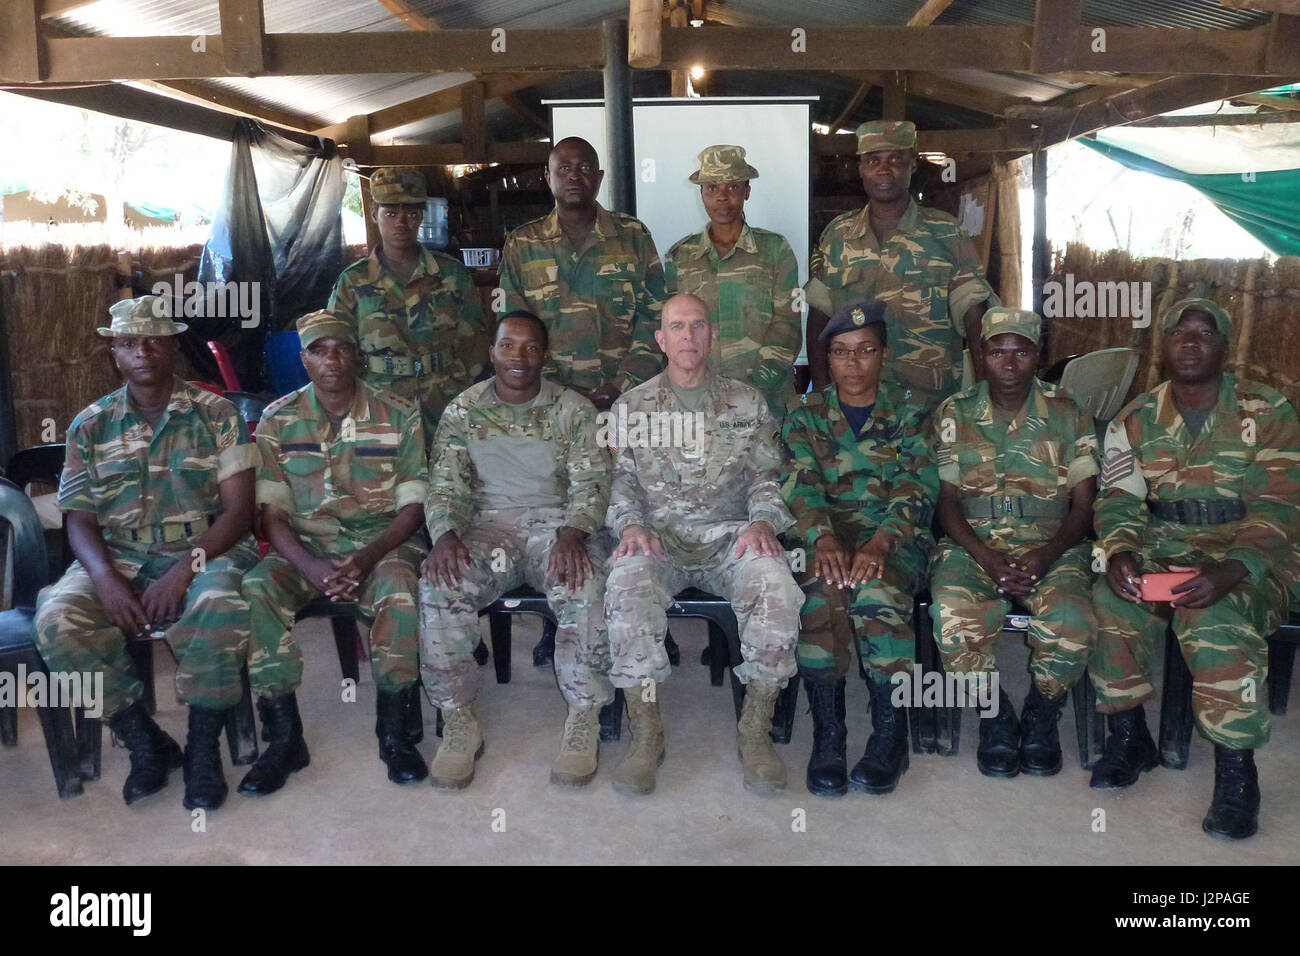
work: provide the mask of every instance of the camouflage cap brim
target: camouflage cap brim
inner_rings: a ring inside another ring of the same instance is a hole
[[[1203,298],[1189,298],[1178,301],[1161,316],[1160,326],[1163,331],[1167,331],[1175,327],[1186,311],[1202,311],[1212,316],[1219,332],[1226,337],[1230,335],[1232,322],[1231,317],[1224,308],[1214,301]]]

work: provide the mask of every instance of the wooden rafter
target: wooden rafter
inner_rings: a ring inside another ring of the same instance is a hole
[[[829,125],[829,129],[832,134],[836,133],[839,128],[851,120],[866,98],[874,84],[869,81],[863,81],[842,110]]]
[[[412,8],[406,0],[378,0],[385,7],[407,26],[414,30],[425,31],[431,31],[440,29],[437,21],[425,14]]]
[[[951,6],[954,0],[925,0],[921,7],[908,21],[907,27],[930,26],[937,18]]]

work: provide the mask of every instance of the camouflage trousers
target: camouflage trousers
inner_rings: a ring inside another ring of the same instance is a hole
[[[244,576],[243,593],[250,610],[251,632],[248,655],[250,685],[254,693],[267,698],[294,692],[302,683],[303,655],[292,633],[296,612],[324,592],[307,580],[291,562],[272,551]],[[414,597],[424,550],[419,537],[404,542],[380,559],[359,587],[357,602],[363,614],[372,619],[368,638],[372,672],[377,688],[392,693],[413,685],[418,679],[418,618]],[[357,549],[344,545],[343,554]]]
[[[1031,614],[1028,631],[1031,677],[1041,693],[1053,699],[1071,688],[1085,672],[1096,626],[1091,599],[1090,545],[1083,543],[1066,551],[1048,570],[1034,591],[1019,600]],[[1011,609],[1011,600],[998,594],[994,583],[966,550],[950,542],[943,542],[936,557],[931,577],[933,634],[947,672],[995,672],[994,648],[1006,615]]]
[[[257,562],[257,552],[249,538],[237,544],[219,557],[209,559],[188,587],[183,614],[165,635],[176,657],[175,690],[181,704],[215,710],[233,707],[242,696],[241,675],[249,634],[248,603],[240,596],[240,577]],[[104,678],[103,716],[110,717],[143,697],[143,686],[133,667],[123,632],[108,619],[88,571],[76,560],[59,581],[39,592],[34,623],[37,647],[51,671],[103,672]],[[139,595],[179,560],[190,560],[190,550],[154,555],[117,550],[111,561]]]
[[[1210,741],[1230,748],[1253,749],[1269,741],[1270,727],[1264,687],[1268,660],[1267,636],[1277,629],[1287,606],[1286,590],[1273,574],[1267,574],[1259,584],[1243,581],[1221,599],[1205,609],[1176,608],[1172,612],[1172,628],[1192,676],[1193,709],[1199,730]],[[1098,624],[1096,645],[1089,668],[1101,713],[1117,713],[1140,705],[1154,693],[1150,675],[1170,621],[1152,603],[1134,604],[1115,596],[1103,576],[1092,589]],[[1145,571],[1164,570],[1160,563],[1148,561]]]
[[[647,679],[661,684],[672,672],[664,645],[667,632],[667,611],[677,593],[692,586],[728,599],[738,621],[743,663],[733,671],[741,681],[785,685],[796,672],[795,651],[799,625],[799,611],[804,599],[784,557],[759,557],[749,550],[740,558],[733,558],[736,534],[730,535],[723,561],[712,569],[685,569],[673,561],[645,555],[627,556],[612,562],[606,589],[606,612],[613,663],[611,679],[615,687],[641,686]]]
[[[480,639],[478,612],[505,593],[525,584],[544,593],[557,622],[554,657],[555,676],[564,699],[572,709],[597,708],[613,701],[614,691],[609,681],[609,647],[604,625],[604,586],[606,541],[600,534],[587,538],[587,553],[595,569],[577,593],[547,577],[550,555],[566,513],[562,508],[515,508],[480,512],[461,540],[473,559],[470,568],[462,568],[461,586],[449,590],[443,582],[420,581],[420,666],[430,703],[439,708],[463,706],[476,698],[482,679],[472,651]]]
[[[800,675],[811,682],[832,683],[845,679],[852,662],[851,644],[856,643],[860,660],[872,679],[885,682],[894,673],[911,673],[915,656],[915,638],[913,620],[915,595],[924,585],[930,554],[929,544],[914,540],[898,548],[888,557],[881,577],[847,590],[827,585],[822,578],[814,576],[810,550],[807,569],[797,580],[806,597],[803,605],[797,655]]]

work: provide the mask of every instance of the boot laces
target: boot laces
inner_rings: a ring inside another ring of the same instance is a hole
[[[562,749],[567,750],[585,752],[591,748],[592,722],[590,715],[585,712],[572,712],[566,720]]]
[[[467,714],[463,712],[456,713],[449,710],[444,712],[443,746],[453,752],[466,752],[469,748],[469,719]]]

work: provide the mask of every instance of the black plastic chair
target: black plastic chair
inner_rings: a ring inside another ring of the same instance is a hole
[[[29,447],[16,452],[10,459],[6,467],[6,477],[25,493],[31,483],[40,483],[58,489],[66,453],[66,446],[60,442]],[[56,580],[71,563],[73,558],[68,541],[65,520],[60,531],[45,531],[50,580]]]
[[[911,710],[911,721],[913,752],[955,755],[959,752],[962,707],[946,706],[941,708],[925,707]],[[1095,692],[1086,669],[1071,691],[1080,764],[1083,770],[1091,770],[1103,752],[1105,727],[1103,716],[1097,713]],[[931,600],[928,593],[922,592],[915,601],[914,627],[916,635],[916,660],[926,670],[943,674],[942,662],[932,631],[930,610]],[[1027,633],[1031,615],[1013,602],[1013,611],[1004,617],[1003,632]]]
[[[0,671],[17,676],[20,666],[29,674],[38,673],[48,678],[48,669],[36,646],[33,623],[37,593],[48,583],[48,567],[43,530],[31,500],[14,484],[0,478],[0,518],[8,522],[13,536],[13,608],[0,612]],[[43,706],[37,708],[59,796],[65,798],[84,792],[78,765],[76,740],[69,710],[66,706]],[[0,742],[6,747],[17,746],[17,710],[0,707]]]
[[[725,668],[731,665],[733,698],[738,720],[743,706],[744,689],[733,669],[742,663],[738,623],[728,601],[693,588],[680,593],[667,611],[669,618],[703,618],[708,624],[710,654],[710,677],[712,686],[722,686]],[[525,613],[536,614],[554,623],[554,617],[544,596],[529,588],[520,588],[503,596],[479,614],[489,614],[489,624],[498,683],[507,683],[510,679],[510,615]],[[778,700],[771,732],[774,743],[789,743],[797,704],[799,677],[792,677]],[[613,703],[601,710],[601,740],[620,740],[624,699],[620,688]]]

